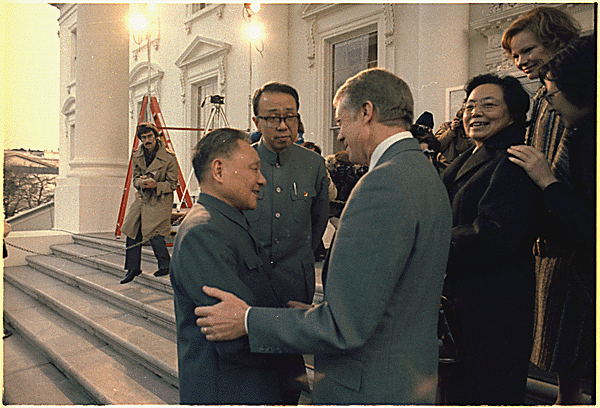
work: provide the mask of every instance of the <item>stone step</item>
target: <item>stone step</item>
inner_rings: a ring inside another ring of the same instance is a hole
[[[129,308],[124,309],[77,288],[29,267],[14,267],[5,269],[5,281],[26,293],[64,318],[84,329],[122,354],[147,368],[172,385],[177,386],[177,366],[176,333],[161,326],[145,318],[132,314]]]
[[[56,367],[74,384],[83,388],[96,404],[176,404],[178,400],[178,391],[171,381],[167,381],[131,358],[131,348],[149,346],[149,339],[156,340],[157,336],[148,330],[145,335],[143,322],[133,320],[109,306],[101,306],[91,301],[91,295],[62,290],[74,288],[46,276],[28,267],[6,268],[5,275],[21,275],[18,284],[28,281],[34,286],[41,288],[36,298],[21,290],[6,276],[4,283],[4,320],[18,333],[42,353],[49,362]],[[76,297],[81,295],[86,301],[77,300],[69,306],[74,309],[65,314],[59,313],[59,298]],[[4,382],[12,388],[4,390],[8,396],[17,394],[11,383]],[[63,401],[57,400],[48,403],[56,406]],[[172,344],[174,349],[173,338],[162,342]],[[34,395],[26,404],[34,404]],[[21,370],[15,366],[11,375]],[[37,385],[24,379],[30,387]],[[55,292],[54,300],[49,292]],[[85,319],[89,322],[80,326]],[[152,349],[145,354],[152,355]],[[28,396],[21,393],[19,398]],[[26,359],[20,358],[21,363]]]
[[[14,333],[3,340],[4,362],[4,382],[3,405],[90,405],[96,402],[82,387],[72,382],[33,346],[26,341],[21,334],[10,328]]]
[[[131,282],[125,285],[119,283],[121,278],[94,268],[53,256],[32,256],[26,258],[31,267],[72,286],[124,309],[141,317],[146,318],[172,331],[176,331],[173,296],[162,286],[158,289],[143,284],[145,274],[138,276]],[[165,280],[169,277],[163,277],[157,278],[149,275],[148,279],[159,280]]]
[[[122,255],[125,256],[126,236],[121,236],[120,238],[112,237],[109,238],[105,237],[97,237],[88,235],[74,234],[72,236],[74,243],[84,246],[92,247],[98,249],[111,252],[116,251]],[[150,245],[142,245],[142,260],[156,263],[156,259]]]
[[[96,269],[106,272],[121,279],[125,276],[126,272],[123,268],[125,256],[124,255],[87,246],[75,244],[50,245],[51,252],[58,257],[62,258]],[[142,259],[141,269],[147,272],[135,278],[135,281],[149,287],[162,290],[172,295],[173,291],[168,276],[155,278],[152,274],[158,269],[156,259],[151,262]]]

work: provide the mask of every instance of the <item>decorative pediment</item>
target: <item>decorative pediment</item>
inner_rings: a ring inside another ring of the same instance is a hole
[[[231,49],[231,45],[220,41],[214,40],[199,36],[194,38],[194,39],[175,62],[175,64],[178,68],[182,69],[191,65],[196,64],[228,54]]]
[[[302,18],[306,20],[307,19],[315,18],[319,16],[331,13],[340,9],[341,8],[346,7],[346,5],[339,3],[309,3],[307,4],[303,4],[300,8],[299,13]]]
[[[131,70],[129,80],[130,88],[139,86],[139,85],[147,83],[148,79],[148,66],[147,62],[140,62]],[[151,66],[151,81],[161,80],[164,76],[164,69],[160,65],[152,63]]]
[[[76,101],[75,97],[71,96],[69,96],[65,101],[62,107],[61,112],[62,114],[66,116],[74,113],[75,111],[76,105]]]

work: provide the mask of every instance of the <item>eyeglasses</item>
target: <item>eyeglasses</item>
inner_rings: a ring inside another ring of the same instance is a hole
[[[297,126],[299,122],[300,115],[293,115],[295,116],[289,115],[291,116],[286,116],[282,117],[278,116],[267,116],[269,117],[261,116],[257,116],[257,118],[262,119],[266,121],[268,127],[272,128],[276,128],[280,125],[281,121],[285,122],[287,127]]]
[[[480,104],[478,103],[468,103],[464,108],[465,113],[471,114],[477,105],[478,106],[479,106],[482,111],[486,113],[492,112],[493,111],[499,107],[500,105],[499,103],[491,102],[484,102]]]
[[[560,92],[562,92],[561,91],[557,89],[557,90],[550,93],[549,94],[547,90],[544,86],[544,89],[541,95],[541,98],[546,100],[549,103],[551,103],[553,96]]]

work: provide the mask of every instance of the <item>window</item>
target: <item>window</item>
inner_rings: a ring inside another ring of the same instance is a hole
[[[70,42],[71,40],[70,49],[70,77],[71,81],[75,81],[76,77],[76,73],[77,51],[77,30],[75,29],[71,31]]]
[[[190,11],[192,15],[206,8],[207,4],[208,3],[193,3],[195,4],[191,4]]]
[[[347,79],[365,69],[376,67],[378,66],[378,57],[377,52],[378,46],[377,31],[366,34],[333,44],[332,49],[332,91],[330,100],[332,100],[334,95]],[[332,127],[334,152],[344,149],[342,144],[337,141],[337,136],[339,132],[339,128],[335,122],[335,111],[332,112],[331,123]]]

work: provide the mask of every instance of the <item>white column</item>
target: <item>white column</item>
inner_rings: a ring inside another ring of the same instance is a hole
[[[128,137],[129,35],[127,20],[129,6],[125,4],[81,4],[77,5],[77,63],[75,75],[77,92],[76,105],[75,133],[68,156],[59,159],[68,161],[68,174],[59,176],[55,193],[56,228],[76,233],[103,232],[114,231],[128,163]]]

